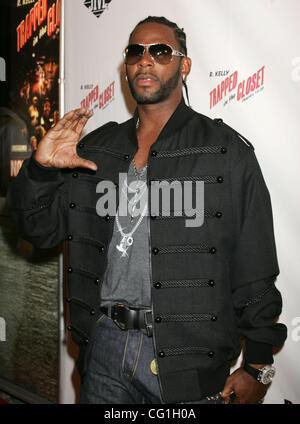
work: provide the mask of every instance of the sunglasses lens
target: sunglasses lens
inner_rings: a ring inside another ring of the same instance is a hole
[[[169,64],[172,59],[172,48],[165,44],[154,44],[149,47],[149,53],[154,60],[158,63],[164,65]],[[143,56],[146,48],[142,45],[136,44],[130,44],[125,50],[125,63],[129,65],[133,65],[139,62]]]
[[[144,53],[144,46],[136,44],[131,44],[133,45],[129,45],[125,50],[125,63],[129,65],[133,65],[135,64],[143,57]]]
[[[165,65],[170,63],[172,58],[172,51],[171,47],[165,44],[155,44],[149,47],[149,52],[150,54],[157,63]]]

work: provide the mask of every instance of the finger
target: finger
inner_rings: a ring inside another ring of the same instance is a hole
[[[86,124],[89,119],[93,116],[93,112],[87,109],[87,110],[82,111],[82,110],[75,111],[75,115],[72,120],[70,127],[70,129],[74,131],[78,134],[81,134],[82,130]]]
[[[222,392],[221,393],[221,397],[224,399],[225,403],[230,403],[231,399],[231,396],[233,396],[234,390],[233,391],[233,386],[230,382],[230,379],[229,381],[227,380],[225,384],[225,386]]]
[[[84,108],[80,108],[80,109],[73,110],[64,115],[63,118],[60,119],[56,125],[56,129],[61,130],[59,129],[69,128],[78,122],[78,120],[85,116],[90,118],[91,114],[91,110],[90,112],[89,110]]]
[[[75,111],[70,111],[61,118],[57,123],[54,128],[58,130],[65,129],[70,127],[73,121],[75,115]]]
[[[87,122],[93,114],[93,112],[91,115],[82,117],[79,121],[74,124],[75,125],[71,127],[76,133],[80,135],[83,129]]]
[[[73,161],[71,166],[69,167],[72,168],[78,168],[76,167],[83,168],[87,168],[92,170],[95,171],[98,169],[97,165],[93,162],[85,159],[79,158],[78,159]]]

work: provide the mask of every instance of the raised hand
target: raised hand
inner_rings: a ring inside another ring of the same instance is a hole
[[[88,120],[93,114],[93,112],[87,109],[81,108],[69,112],[61,119],[57,123],[53,128],[48,131],[39,144],[35,154],[35,160],[45,167],[68,168],[74,168],[79,167],[88,168],[92,170],[97,170],[97,165],[93,162],[82,158],[77,155],[76,146],[81,137],[82,131]]]

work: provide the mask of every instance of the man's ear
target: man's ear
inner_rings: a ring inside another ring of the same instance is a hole
[[[126,65],[124,62],[122,66],[123,68],[123,72],[125,80],[128,81],[127,76],[127,72]]]
[[[191,70],[192,61],[191,60],[189,57],[184,57],[181,62],[181,71],[182,79],[185,81]]]

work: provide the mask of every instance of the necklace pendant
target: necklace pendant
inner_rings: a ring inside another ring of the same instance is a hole
[[[122,253],[122,257],[127,256],[127,251],[129,247],[133,244],[133,237],[131,236],[123,236],[123,237],[119,245],[116,246],[117,249]]]

